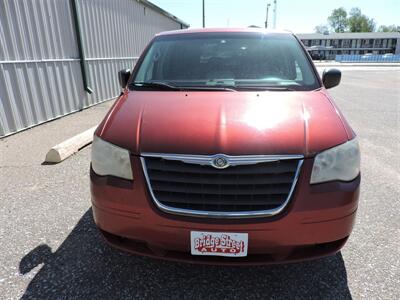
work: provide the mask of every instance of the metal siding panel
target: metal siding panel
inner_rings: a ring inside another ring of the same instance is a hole
[[[116,97],[120,91],[117,76],[118,69],[133,67],[138,57],[153,36],[161,31],[180,29],[180,23],[175,21],[135,0],[121,0],[117,2],[106,0],[78,1],[79,16],[87,61],[90,85],[95,91],[89,96],[83,89],[83,85],[77,45],[70,4],[70,0],[0,0],[0,137],[13,133],[18,131]]]
[[[118,1],[118,5],[111,1],[105,0],[95,0],[91,1],[81,1],[77,3],[80,10],[83,37],[85,42],[85,52],[88,57],[95,57],[99,58],[106,57],[122,57],[139,56],[142,51],[152,37],[158,32],[168,30],[180,29],[180,24],[145,6],[133,0],[122,0]]]
[[[0,61],[15,60],[49,59],[60,58],[78,58],[75,36],[71,19],[70,9],[68,0],[60,0],[56,1],[48,0],[37,1],[19,0],[2,0],[0,3],[0,22],[2,30],[0,35],[2,47],[0,53]]]
[[[1,64],[0,73],[0,92],[1,103],[0,110],[1,124],[0,132],[4,135],[47,121],[80,109],[82,108],[78,99],[85,99],[87,97],[82,88],[81,76],[79,62],[75,61],[69,62],[56,62]]]

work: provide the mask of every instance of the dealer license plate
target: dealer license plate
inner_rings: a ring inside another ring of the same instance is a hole
[[[209,232],[191,231],[191,254],[194,255],[220,256],[235,257],[243,257],[247,256],[248,242],[248,234],[246,233],[215,232]]]

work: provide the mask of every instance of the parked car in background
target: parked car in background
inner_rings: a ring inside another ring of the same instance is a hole
[[[119,77],[123,92],[95,132],[90,170],[92,203],[95,222],[107,242],[117,248],[139,254],[166,259],[215,264],[264,264],[303,260],[334,254],[344,245],[352,230],[358,205],[360,177],[360,154],[356,135],[336,106],[327,90],[339,84],[341,76],[340,71],[334,69],[326,70],[320,78],[306,50],[293,34],[286,32],[271,32],[259,29],[207,29],[174,31],[158,34],[147,47],[133,70],[121,70]]]
[[[361,58],[366,59],[370,58],[374,55],[371,53],[367,53],[363,55],[362,54]]]
[[[324,56],[319,53],[315,51],[309,51],[310,57],[311,55],[312,60],[324,60],[325,58]]]

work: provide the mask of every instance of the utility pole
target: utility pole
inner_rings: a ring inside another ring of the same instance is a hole
[[[269,8],[271,5],[270,3],[267,4],[266,15],[265,28],[268,28],[268,22]]]
[[[273,16],[273,29],[276,29],[276,25],[277,13],[277,0],[274,0]]]
[[[202,23],[204,29],[205,27],[205,0],[202,0]]]

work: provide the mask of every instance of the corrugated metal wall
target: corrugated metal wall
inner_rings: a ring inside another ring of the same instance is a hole
[[[176,29],[186,26],[139,1],[135,0],[77,0],[77,6],[87,64],[89,85],[94,93],[90,95],[84,91],[76,36],[70,0],[0,0],[0,137],[4,136],[23,129],[116,97],[119,92],[117,77],[118,69],[131,68],[148,42],[157,32]]]

